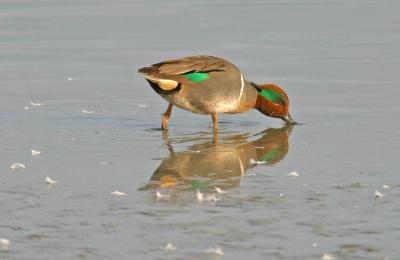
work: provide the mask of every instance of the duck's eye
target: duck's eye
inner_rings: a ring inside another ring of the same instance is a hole
[[[208,79],[209,77],[208,73],[202,72],[195,72],[193,73],[189,73],[182,75],[184,76],[191,81],[195,83],[197,83]]]

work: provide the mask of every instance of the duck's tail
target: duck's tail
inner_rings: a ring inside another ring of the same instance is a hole
[[[154,68],[152,67],[143,67],[138,70],[139,73],[143,75],[145,79],[149,82],[150,86],[158,93],[163,92],[167,92],[176,90],[180,88],[180,83],[176,81],[176,80],[163,78],[163,76],[158,73],[155,73]]]

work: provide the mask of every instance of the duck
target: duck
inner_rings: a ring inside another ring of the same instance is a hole
[[[278,118],[289,124],[296,124],[289,113],[289,98],[287,93],[279,86],[273,83],[259,84],[246,80],[242,72],[235,65],[228,61],[219,57],[204,55],[196,55],[175,59],[171,59],[138,69],[138,71],[150,85],[152,89],[168,102],[168,106],[166,110],[162,115],[161,129],[167,129],[173,106],[195,113],[200,114],[211,115],[214,130],[218,130],[218,114],[222,113],[233,114],[241,113],[254,109],[269,117]]]

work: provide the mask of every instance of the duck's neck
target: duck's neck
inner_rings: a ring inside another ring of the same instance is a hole
[[[252,85],[254,83],[244,80],[243,83],[238,99],[239,104],[240,104],[237,108],[238,112],[243,112],[252,109],[256,108],[257,98],[257,92],[256,88]]]
[[[259,109],[261,104],[261,101],[258,88],[259,86],[259,85],[253,82],[248,82],[248,84],[253,91],[254,89],[255,96],[254,94],[255,98],[255,101],[253,107],[253,109]]]

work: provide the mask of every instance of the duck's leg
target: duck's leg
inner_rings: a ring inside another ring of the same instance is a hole
[[[164,114],[163,115],[161,128],[164,130],[165,129],[167,129],[168,123],[171,113],[173,105],[174,104],[169,103],[168,107]]]
[[[213,126],[214,130],[217,130],[218,128],[218,114],[216,113],[212,113]]]

